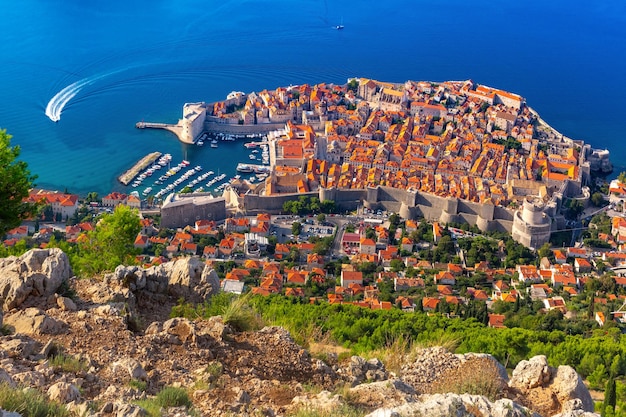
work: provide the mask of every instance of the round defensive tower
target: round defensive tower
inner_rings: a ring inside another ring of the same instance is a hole
[[[528,197],[524,201],[521,209],[516,212],[513,220],[512,235],[513,239],[530,248],[537,248],[548,242],[551,234],[552,219],[544,212],[545,206],[543,202],[537,198]]]
[[[542,201],[538,199],[531,200],[528,198],[524,200],[522,211],[522,219],[527,223],[531,225],[538,225],[542,224],[543,212],[544,206]]]

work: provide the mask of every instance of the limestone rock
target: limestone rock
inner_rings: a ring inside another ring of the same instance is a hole
[[[56,296],[56,302],[59,308],[64,311],[76,311],[77,307],[73,300],[67,297],[58,296],[57,298]]]
[[[73,276],[67,255],[57,248],[49,249],[33,249],[18,257],[11,257],[0,259],[0,298],[4,310],[9,310],[18,307],[31,295],[40,296],[49,296],[55,293],[63,282]]]
[[[168,287],[169,294],[178,298],[182,297],[191,302],[201,302],[219,291],[219,278],[214,270],[206,266],[206,264],[196,257],[178,259],[173,265],[169,276]]]
[[[292,406],[297,409],[302,408],[321,411],[325,412],[329,412],[337,409],[344,404],[339,395],[324,390],[312,397],[309,397],[305,395],[297,396],[292,399]]]
[[[413,402],[407,402],[402,405],[394,407],[383,406],[369,414],[365,417],[384,417],[412,415],[423,416],[451,417],[472,416],[478,415],[488,417],[528,417],[526,416],[541,417],[526,408],[508,399],[503,399],[492,402],[488,401],[485,397],[481,396],[465,394],[460,395],[456,394],[433,394],[419,396],[419,401]]]
[[[546,385],[551,380],[551,372],[547,362],[547,358],[543,355],[539,355],[534,357],[527,361],[524,360],[519,362],[512,374],[511,380],[509,382],[509,386],[522,391],[526,391],[538,387]]]
[[[114,404],[112,414],[117,417],[142,417],[147,416],[147,412],[138,406],[133,404],[127,404],[117,403]]]
[[[551,386],[563,408],[570,408],[574,411],[577,410],[590,411],[594,411],[594,403],[589,392],[582,379],[572,367],[568,366],[559,366],[552,382]]]
[[[74,401],[80,398],[80,393],[77,387],[69,383],[65,382],[57,382],[51,386],[48,390],[48,396],[51,400],[56,401],[63,403],[67,403],[71,401]]]
[[[123,358],[111,364],[111,369],[114,374],[120,374],[125,372],[129,375],[131,379],[146,380],[148,377],[146,372],[140,363],[136,360],[132,358]]]
[[[16,412],[8,411],[0,409],[0,417],[22,417],[22,415]]]
[[[581,411],[593,412],[594,405],[588,390],[575,370],[568,366],[561,366],[557,369],[550,367],[547,362],[546,357],[541,355],[534,357],[527,361],[521,361],[514,370],[508,385],[521,396],[521,401],[528,407],[542,415],[553,415],[559,413],[569,413]]]
[[[401,369],[400,375],[403,380],[410,385],[419,393],[427,392],[430,385],[439,379],[448,372],[458,369],[460,365],[461,361],[458,357],[442,347],[433,347],[431,348],[423,349],[419,351],[414,361],[404,364]]]
[[[577,410],[573,411],[569,411],[562,413],[557,414],[551,417],[600,417],[600,414],[595,413],[581,410]]]
[[[26,358],[35,352],[36,346],[35,342],[30,337],[23,335],[16,335],[10,339],[5,341],[0,342],[0,351],[6,352],[8,356],[14,358],[18,357],[22,358]]]
[[[26,371],[28,372],[23,372],[15,374],[13,378],[19,385],[23,386],[27,386],[40,388],[44,386],[46,382],[45,378],[40,372],[32,371]]]
[[[5,324],[14,328],[16,333],[27,334],[34,334],[38,335],[45,334],[58,334],[64,332],[67,327],[67,324],[59,320],[54,319],[45,314],[42,310],[34,307],[31,307],[24,310],[16,312],[6,317],[5,318]]]
[[[382,362],[377,359],[372,359],[368,361],[359,356],[352,356],[349,363],[346,368],[342,369],[341,372],[353,386],[355,386],[365,381],[383,381],[388,378],[388,374]]]
[[[4,369],[0,368],[0,383],[2,383],[6,384],[11,387],[15,387],[16,385],[13,379]]]
[[[361,384],[350,389],[349,393],[352,403],[371,409],[379,406],[384,403],[386,407],[392,407],[399,406],[408,402],[414,401],[415,393],[414,389],[399,379],[395,378],[390,380]]]

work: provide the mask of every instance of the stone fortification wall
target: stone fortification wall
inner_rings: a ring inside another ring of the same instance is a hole
[[[221,133],[237,135],[242,135],[260,133],[266,133],[284,128],[285,123],[273,123],[249,125],[245,125],[222,123],[217,122],[215,117],[207,116],[204,125],[205,131],[213,133]]]
[[[365,206],[374,209],[382,209],[397,212],[403,217],[415,219],[423,217],[429,220],[441,221],[445,223],[454,222],[464,222],[477,226],[484,231],[511,231],[513,222],[513,211],[502,207],[496,207],[490,204],[481,204],[453,198],[447,198],[425,193],[415,192],[387,187],[377,187],[366,190]],[[340,199],[336,198],[337,204],[340,204]]]
[[[283,204],[288,201],[296,200],[301,196],[318,197],[318,192],[310,192],[308,193],[299,193],[285,194],[270,196],[266,196],[250,194],[244,195],[244,205],[245,209],[248,214],[259,212],[277,213],[282,212]]]
[[[168,228],[177,228],[195,224],[196,220],[204,219],[220,221],[226,219],[226,206],[224,198],[210,198],[209,195],[203,195],[203,192],[189,195],[177,195],[177,202],[167,202],[161,207],[161,226]]]
[[[354,210],[367,199],[367,190],[360,190],[338,189],[335,188],[329,189],[320,188],[319,193],[319,197],[320,201],[329,200],[333,200],[341,211],[346,210]]]

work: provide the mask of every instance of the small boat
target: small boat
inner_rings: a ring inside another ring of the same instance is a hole
[[[185,166],[187,166],[191,163],[189,161],[185,160],[184,159],[181,163]]]
[[[257,146],[256,143],[252,142],[248,143],[244,143],[244,146],[247,148],[255,148]]]
[[[196,142],[197,146],[202,146],[204,145],[204,141],[202,140],[200,140]]]
[[[251,154],[250,156],[249,154],[249,159],[254,160],[256,159],[256,156]]]
[[[214,140],[212,141],[210,146],[213,148],[217,148],[218,147],[218,143],[217,140]]]

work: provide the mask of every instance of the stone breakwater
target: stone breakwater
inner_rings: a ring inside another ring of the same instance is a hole
[[[128,170],[118,177],[118,179],[123,185],[127,185],[143,170],[147,168],[157,160],[161,156],[161,152],[152,152],[141,159]]]

